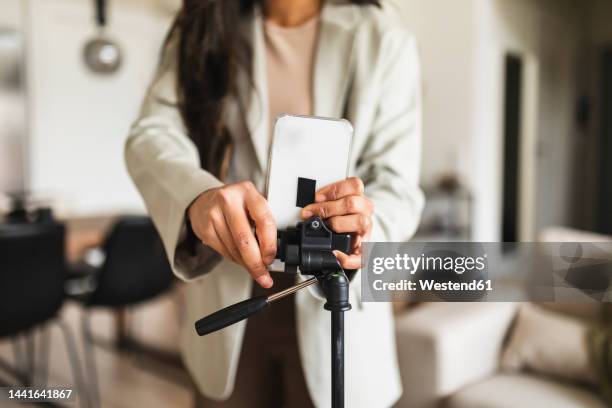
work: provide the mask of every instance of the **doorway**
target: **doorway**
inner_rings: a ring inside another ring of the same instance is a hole
[[[602,234],[612,235],[612,47],[604,51],[602,61],[602,80],[601,84],[602,96],[601,127],[599,148],[599,182],[598,217],[597,228]]]
[[[523,76],[524,66],[522,58],[516,55],[507,55],[505,59],[504,109],[503,128],[504,149],[503,158],[503,182],[502,189],[503,193],[502,208],[502,242],[517,242],[519,238],[520,208],[520,173],[521,153],[522,105]]]

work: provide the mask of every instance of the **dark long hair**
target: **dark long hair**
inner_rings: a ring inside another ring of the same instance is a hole
[[[253,85],[251,68],[252,52],[250,40],[240,28],[247,19],[252,18],[256,6],[263,6],[266,0],[183,0],[183,5],[165,42],[178,35],[177,95],[178,107],[189,136],[198,148],[202,167],[220,177],[223,159],[231,142],[231,135],[223,117],[228,98],[237,97],[240,91],[237,84],[239,75],[245,75],[249,84]],[[348,3],[380,6],[379,0],[352,0]]]

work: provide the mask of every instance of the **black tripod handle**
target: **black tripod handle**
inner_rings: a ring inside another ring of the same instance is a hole
[[[266,296],[259,296],[254,298],[248,299],[220,310],[199,320],[195,324],[195,328],[198,335],[203,336],[221,329],[238,322],[260,311],[268,306],[270,302]]]

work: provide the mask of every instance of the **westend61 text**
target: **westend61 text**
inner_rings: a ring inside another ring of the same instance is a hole
[[[416,281],[403,280],[396,282],[384,282],[381,280],[375,280],[373,283],[373,288],[378,291],[455,291],[492,291],[493,289],[491,280],[476,280],[469,282],[455,282],[451,281],[443,282],[439,282],[430,279],[428,280],[423,279]]]

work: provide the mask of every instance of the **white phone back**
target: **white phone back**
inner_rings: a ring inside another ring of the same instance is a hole
[[[279,230],[295,226],[301,219],[300,214],[301,208],[296,205],[297,196],[298,178],[307,178],[316,181],[316,190],[346,178],[348,174],[350,153],[353,129],[349,121],[314,117],[284,115],[278,118],[275,124],[272,147],[270,153],[266,191],[268,203],[274,216]]]

